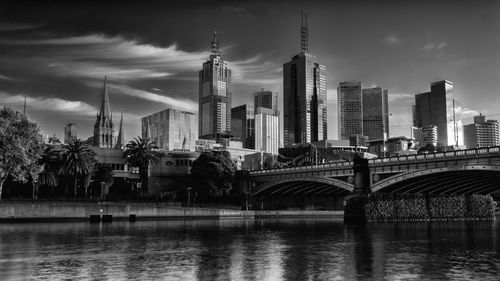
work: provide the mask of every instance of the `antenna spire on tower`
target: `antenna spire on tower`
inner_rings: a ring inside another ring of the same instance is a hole
[[[306,53],[308,50],[308,34],[307,17],[307,13],[303,12],[301,12],[301,21],[302,19],[301,26],[301,52]]]
[[[213,55],[219,55],[219,43],[217,37],[217,31],[214,31],[213,35],[213,39],[211,47],[211,51]]]

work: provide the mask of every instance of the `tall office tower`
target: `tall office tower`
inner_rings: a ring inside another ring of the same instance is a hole
[[[464,141],[467,148],[471,148],[492,146],[496,146],[500,145],[499,129],[499,125],[497,120],[486,120],[486,117],[480,114],[479,116],[475,116],[473,124],[464,125]]]
[[[453,120],[453,114],[451,106],[451,98],[453,91],[453,83],[447,80],[431,83],[431,91],[415,95],[415,103],[414,126],[421,127],[431,126],[432,125],[437,126],[438,143],[444,145],[453,145],[456,143],[455,139],[457,134],[453,122],[449,127],[448,120]],[[448,132],[450,127],[452,131]]]
[[[339,83],[337,90],[338,102],[338,122],[339,140],[348,140],[351,135],[363,135],[362,100],[361,82],[357,81],[344,81]]]
[[[255,150],[257,150],[273,154],[278,154],[280,133],[279,125],[279,120],[278,111],[271,109],[262,107],[258,107],[255,112]]]
[[[77,139],[77,128],[75,123],[68,123],[64,128],[64,142],[66,142],[70,139]]]
[[[256,110],[259,107],[261,107],[270,109],[278,111],[278,92],[266,91],[262,88],[261,91],[257,92],[254,93],[254,106]]]
[[[217,40],[217,34],[215,31],[211,48],[211,54],[206,62],[203,63],[202,70],[199,71],[199,134],[200,138],[210,139],[225,138],[230,136],[231,128],[231,71],[228,67],[227,62],[223,60],[219,48],[219,43]]]
[[[162,111],[152,114],[141,119],[142,128],[142,137],[145,138],[147,137],[156,142],[160,149],[171,150],[188,150],[193,151],[195,146],[195,142],[198,138],[196,130],[196,119],[194,113],[169,108]]]
[[[114,126],[112,120],[112,114],[110,108],[108,91],[106,83],[107,83],[107,77],[105,77],[103,89],[100,109],[97,115],[96,122],[94,126],[93,146],[104,148],[114,148],[115,139],[114,130]]]
[[[374,88],[362,89],[362,105],[363,127],[363,135],[367,136],[371,140],[381,139],[384,138],[384,131],[386,139],[389,135],[388,91],[386,90],[382,90],[379,86]]]
[[[326,67],[320,63],[316,57],[308,52],[308,38],[307,15],[302,15],[301,38],[301,52],[290,59],[292,60],[283,65],[283,79],[284,143],[285,146],[290,146],[294,144],[307,143],[327,139],[327,100],[326,77]]]
[[[245,148],[253,149],[255,145],[254,137],[255,129],[255,122],[254,109],[253,105],[249,104],[244,104],[231,109],[231,133],[234,138],[238,138],[242,140],[244,149]]]

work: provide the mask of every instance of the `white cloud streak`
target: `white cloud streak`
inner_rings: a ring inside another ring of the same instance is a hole
[[[51,98],[31,97],[27,96],[26,99],[26,104],[31,108],[38,110],[46,110],[58,112],[69,113],[75,113],[81,115],[91,116],[98,112],[96,108],[86,103],[79,101],[71,101],[58,98]],[[2,100],[2,104],[8,106],[18,106],[24,104],[25,96],[21,94],[15,95],[11,95],[5,92],[0,92],[0,100]]]
[[[384,42],[388,45],[396,45],[400,43],[401,42],[399,38],[394,34],[390,34],[385,37],[384,38]]]

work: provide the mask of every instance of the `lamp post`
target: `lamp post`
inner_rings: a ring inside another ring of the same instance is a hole
[[[190,202],[191,200],[190,195],[192,187],[189,187],[188,185],[187,190],[187,196],[188,194],[187,203],[187,207],[190,207]]]

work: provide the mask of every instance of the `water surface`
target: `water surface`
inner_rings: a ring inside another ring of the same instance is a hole
[[[427,280],[431,279],[450,280],[497,280],[500,275],[500,263],[499,224],[493,221],[485,222],[435,222],[370,224],[363,226],[344,226],[342,221],[325,219],[295,219],[289,220],[212,220],[117,222],[107,224],[71,223],[34,223],[0,224],[0,280],[174,280]]]

